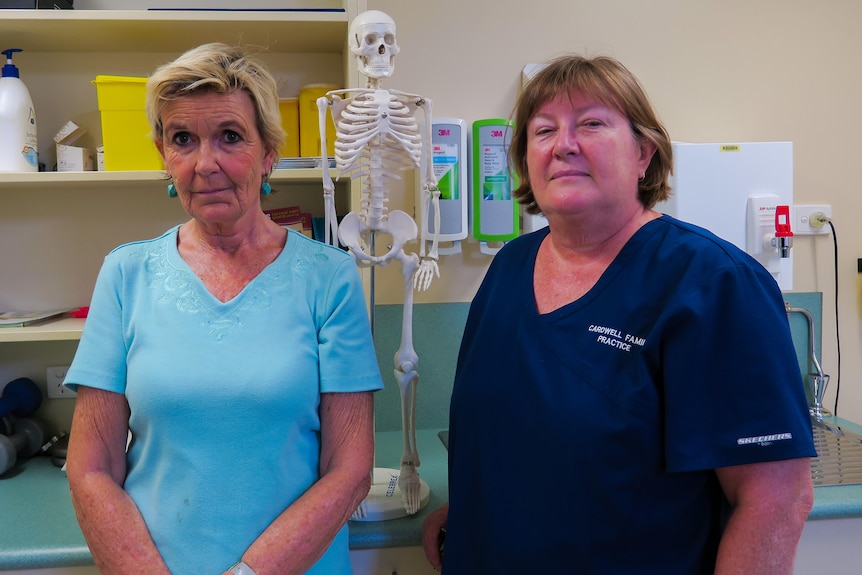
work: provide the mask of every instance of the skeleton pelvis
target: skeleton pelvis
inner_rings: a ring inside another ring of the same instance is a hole
[[[403,245],[416,238],[418,234],[418,227],[412,218],[403,211],[396,210],[388,213],[388,217],[383,221],[373,223],[362,220],[356,212],[347,213],[338,227],[338,235],[342,244],[348,247],[353,256],[360,262],[364,262],[368,265],[385,265],[390,260],[403,252]],[[384,245],[388,249],[378,257],[375,252],[381,251],[377,248]],[[374,247],[370,246],[373,233]]]

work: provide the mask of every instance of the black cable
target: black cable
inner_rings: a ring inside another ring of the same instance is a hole
[[[835,320],[836,345],[837,351],[837,365],[836,390],[833,413],[834,417],[838,415],[838,404],[840,392],[841,372],[841,353],[838,304],[838,249],[837,236],[834,224],[830,219],[828,223],[832,231],[834,259],[834,298]]]

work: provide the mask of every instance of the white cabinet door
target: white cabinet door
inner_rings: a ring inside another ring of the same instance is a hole
[[[807,521],[798,547],[794,575],[813,575],[821,573],[832,575],[859,575],[860,571],[860,555],[859,545],[862,540],[862,517],[849,517],[851,518],[812,520]]]

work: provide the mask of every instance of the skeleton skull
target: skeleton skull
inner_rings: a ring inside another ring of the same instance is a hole
[[[382,11],[370,10],[361,13],[352,21],[350,29],[350,40],[351,52],[358,58],[359,72],[370,78],[379,79],[390,77],[394,72],[394,60],[400,49],[396,42],[396,28],[394,20]]]

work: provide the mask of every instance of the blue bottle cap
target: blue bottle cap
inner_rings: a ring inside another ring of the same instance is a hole
[[[10,48],[1,52],[6,56],[7,63],[2,67],[2,77],[11,77],[18,78],[20,77],[18,68],[12,64],[12,56],[14,53],[23,51],[22,49],[16,48]]]

